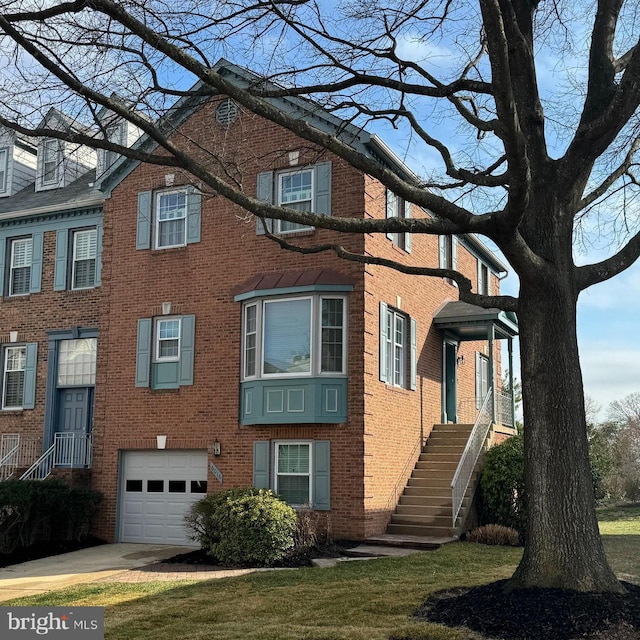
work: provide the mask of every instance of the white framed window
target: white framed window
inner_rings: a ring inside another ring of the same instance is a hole
[[[97,354],[97,338],[82,338],[80,339],[60,340],[58,348],[58,368],[57,387],[88,386],[95,385]]]
[[[478,267],[477,274],[478,284],[477,288],[478,294],[483,295],[490,295],[490,279],[491,273],[487,265],[478,259]]]
[[[124,146],[126,143],[126,123],[122,122],[116,122],[105,126],[105,139],[112,143]],[[110,166],[114,164],[116,160],[120,157],[118,153],[114,151],[103,149],[98,149],[98,164],[97,175],[100,175],[108,170]]]
[[[312,446],[310,442],[276,441],[274,455],[275,466],[274,477],[274,490],[284,501],[293,506],[303,506],[312,502],[313,489],[312,484],[312,459],[311,452]]]
[[[314,212],[314,173],[313,168],[309,169],[279,173],[277,177],[277,205],[300,211]],[[281,220],[274,220],[274,233],[283,234],[312,229],[314,227]]]
[[[158,249],[184,246],[186,242],[187,204],[187,193],[186,189],[158,192],[155,201],[155,248]]]
[[[2,406],[3,409],[21,409],[23,405],[26,358],[26,345],[19,346],[9,346],[5,347],[3,355]]]
[[[60,147],[61,143],[56,139],[45,139],[42,146],[42,152],[43,156],[42,163],[42,172],[41,181],[42,185],[56,185],[59,181],[59,177],[61,160]]]
[[[385,326],[386,328],[384,337],[385,341],[384,347],[386,351],[386,374],[385,378],[388,384],[399,387],[405,388],[407,380],[407,352],[409,347],[408,342],[408,332],[407,330],[408,320],[405,314],[387,307],[386,313]]]
[[[12,240],[10,244],[9,296],[27,295],[30,291],[31,270],[32,258],[32,237],[22,238]]]
[[[0,193],[2,194],[6,193],[8,186],[8,168],[9,150],[6,148],[2,148],[0,151]]]
[[[245,307],[244,316],[244,333],[243,378],[249,378],[255,377],[256,373],[257,359],[257,304],[250,304]]]
[[[346,297],[314,294],[306,296],[263,299],[246,304],[243,311],[243,378],[268,377],[296,377],[329,374],[346,375]]]
[[[72,264],[71,268],[72,274],[72,289],[83,289],[95,287],[96,275],[97,243],[97,228],[74,231],[72,237]]]
[[[388,189],[386,191],[386,218],[407,218],[411,217],[410,212],[410,203],[405,202],[405,200]],[[411,250],[411,239],[410,234],[404,233],[387,233],[387,238],[400,248],[408,252]]]
[[[157,318],[155,325],[155,362],[180,361],[180,355],[181,318],[171,317],[173,318]]]

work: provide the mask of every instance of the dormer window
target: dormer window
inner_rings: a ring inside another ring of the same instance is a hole
[[[60,182],[61,160],[61,144],[59,140],[55,139],[44,139],[42,146],[41,183],[43,187],[57,186]]]
[[[0,150],[0,194],[6,193],[8,185],[7,177],[8,173],[8,163],[9,151],[6,147]]]
[[[126,122],[118,122],[105,126],[104,130],[107,141],[124,146],[126,145]],[[109,169],[116,161],[120,156],[117,152],[104,149],[98,150],[98,162],[97,175],[101,175]]]

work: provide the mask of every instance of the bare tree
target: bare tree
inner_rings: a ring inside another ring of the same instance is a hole
[[[52,2],[41,10],[22,0],[3,2],[0,18],[6,62],[0,96],[4,106],[0,123],[26,134],[51,135],[187,170],[207,187],[261,218],[267,217],[352,233],[480,234],[497,244],[521,280],[519,296],[483,296],[473,292],[470,281],[458,273],[350,253],[338,243],[303,249],[272,235],[283,247],[304,252],[328,250],[348,259],[377,263],[418,275],[450,277],[457,282],[461,301],[517,312],[520,328],[527,487],[530,498],[526,550],[511,585],[602,591],[622,591],[604,556],[594,510],[582,381],[576,334],[576,305],[580,292],[623,271],[637,260],[640,250],[635,199],[638,193],[635,156],[639,145],[640,63],[638,4],[626,0],[603,0],[575,5],[558,0],[401,1],[358,0],[325,6],[314,0],[240,0],[222,3],[200,0],[181,2],[179,13],[163,0],[114,2],[107,0]],[[182,140],[160,122],[144,116],[161,112],[171,101],[188,94],[191,79],[200,98],[226,93],[245,109],[285,127],[315,147],[327,149],[377,179],[401,197],[435,214],[422,218],[381,220],[325,217],[268,205],[247,194],[224,158],[186,152]],[[407,141],[407,154],[426,153],[438,159],[439,168],[415,179],[392,172],[377,159],[359,152],[344,135],[329,135],[307,118],[275,108],[269,97],[305,98],[357,125],[394,127]],[[38,128],[39,119],[52,101],[79,115],[105,107],[136,124],[148,137],[149,144],[130,151],[84,132],[62,133]],[[616,248],[601,262],[577,267],[573,254],[576,237],[588,242],[592,237],[616,237]],[[237,84],[216,70],[215,58],[231,50],[258,73],[255,83]],[[109,98],[115,88],[127,102]],[[553,75],[567,69],[563,83]]]

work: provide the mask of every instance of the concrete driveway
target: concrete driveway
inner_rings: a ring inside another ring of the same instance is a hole
[[[158,562],[181,553],[192,551],[194,547],[139,544],[108,544],[14,565],[0,569],[0,602],[19,597],[38,594],[61,589],[78,584],[107,579],[117,574]]]

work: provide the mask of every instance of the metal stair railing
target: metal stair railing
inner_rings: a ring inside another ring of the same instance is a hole
[[[493,395],[490,388],[485,397],[456,470],[451,484],[452,496],[452,526],[455,527],[458,516],[474,470],[493,420]]]
[[[20,434],[2,434],[0,445],[0,480],[5,480],[11,477],[17,467],[18,460],[17,460],[20,447]]]
[[[87,468],[91,466],[92,456],[92,439],[91,434],[55,433],[54,442],[30,468],[21,476],[19,480],[44,480],[50,475],[54,467],[81,468]]]

